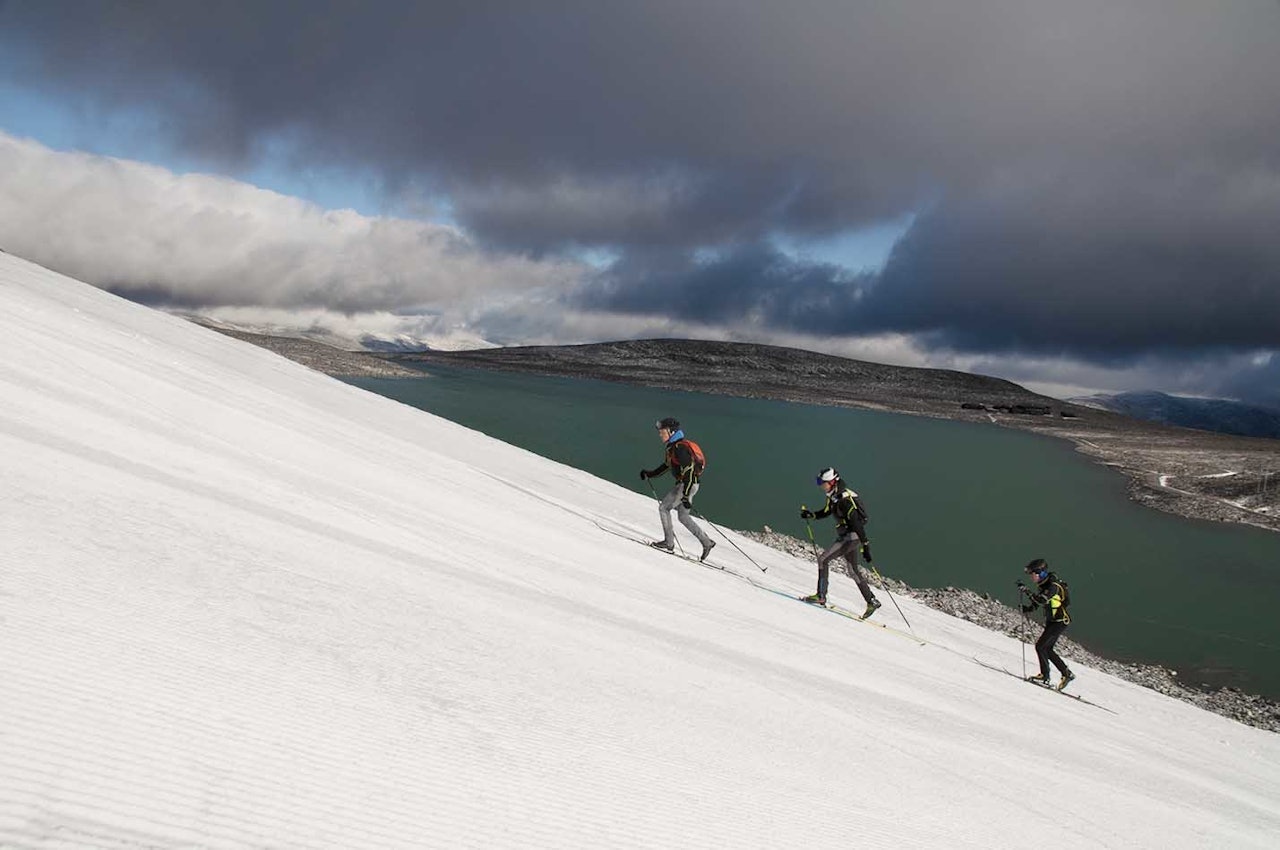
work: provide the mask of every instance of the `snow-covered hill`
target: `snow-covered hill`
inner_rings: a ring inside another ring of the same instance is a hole
[[[1273,847],[1280,832],[1280,739],[1076,665],[1079,692],[1110,711],[1051,694],[974,663],[973,656],[1021,672],[1020,644],[899,599],[924,644],[783,598],[812,590],[813,566],[734,537],[769,572],[761,574],[722,538],[711,559],[736,573],[714,571],[631,543],[657,527],[653,500],[313,372],[252,346],[111,296],[8,255],[0,255],[0,840],[4,848],[829,847]],[[852,603],[857,590],[836,576],[833,597]],[[876,616],[903,628],[892,605]]]

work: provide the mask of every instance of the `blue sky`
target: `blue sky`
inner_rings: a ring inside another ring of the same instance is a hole
[[[165,118],[141,108],[110,111],[71,102],[68,98],[0,80],[0,128],[12,135],[31,138],[55,150],[76,151],[149,163],[180,173],[211,172],[211,163],[171,146],[158,130]],[[261,156],[248,171],[234,176],[258,187],[307,200],[327,209],[352,209],[364,215],[374,216],[389,213],[386,200],[381,196],[371,175],[362,178],[331,169],[300,167],[281,162],[289,157],[288,151],[266,141]]]

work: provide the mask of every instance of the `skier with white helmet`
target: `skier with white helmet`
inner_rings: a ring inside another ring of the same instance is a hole
[[[818,556],[819,571],[817,593],[803,598],[803,601],[826,606],[830,563],[837,557],[843,557],[850,566],[851,572],[867,605],[863,619],[872,615],[881,605],[871,589],[866,576],[859,564],[859,554],[869,565],[872,560],[869,542],[865,529],[866,513],[857,493],[848,488],[835,468],[828,467],[818,472],[815,483],[822,488],[826,497],[826,505],[816,513],[803,507],[799,515],[806,520],[824,518],[833,514],[837,521],[837,540]]]

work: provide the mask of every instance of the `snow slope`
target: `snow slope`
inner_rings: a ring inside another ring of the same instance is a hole
[[[386,399],[365,393],[263,351],[0,254],[0,846],[7,848],[474,847],[992,847],[1049,842],[1058,847],[1273,847],[1280,832],[1280,739],[1076,665],[1079,692],[1115,713],[1045,692],[973,663],[972,656],[1022,672],[1020,644],[902,599],[898,601],[926,645],[783,598],[812,590],[814,567],[736,537],[734,542],[769,570],[763,575],[722,538],[711,559],[737,572],[718,572],[638,546],[599,525],[639,537],[657,529],[653,500]],[[857,588],[834,576],[833,598],[853,605]],[[904,626],[888,603],[876,617]]]

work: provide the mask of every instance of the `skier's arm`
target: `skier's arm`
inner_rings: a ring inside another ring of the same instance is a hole
[[[1045,603],[1046,601],[1042,593],[1036,592],[1034,593],[1026,589],[1025,585],[1022,585],[1022,589],[1027,596],[1027,604],[1022,606],[1021,609],[1024,613],[1028,613],[1032,612]]]
[[[668,466],[664,461],[664,463],[652,470],[642,470],[643,473],[642,478],[655,478],[660,476],[668,470]]]

